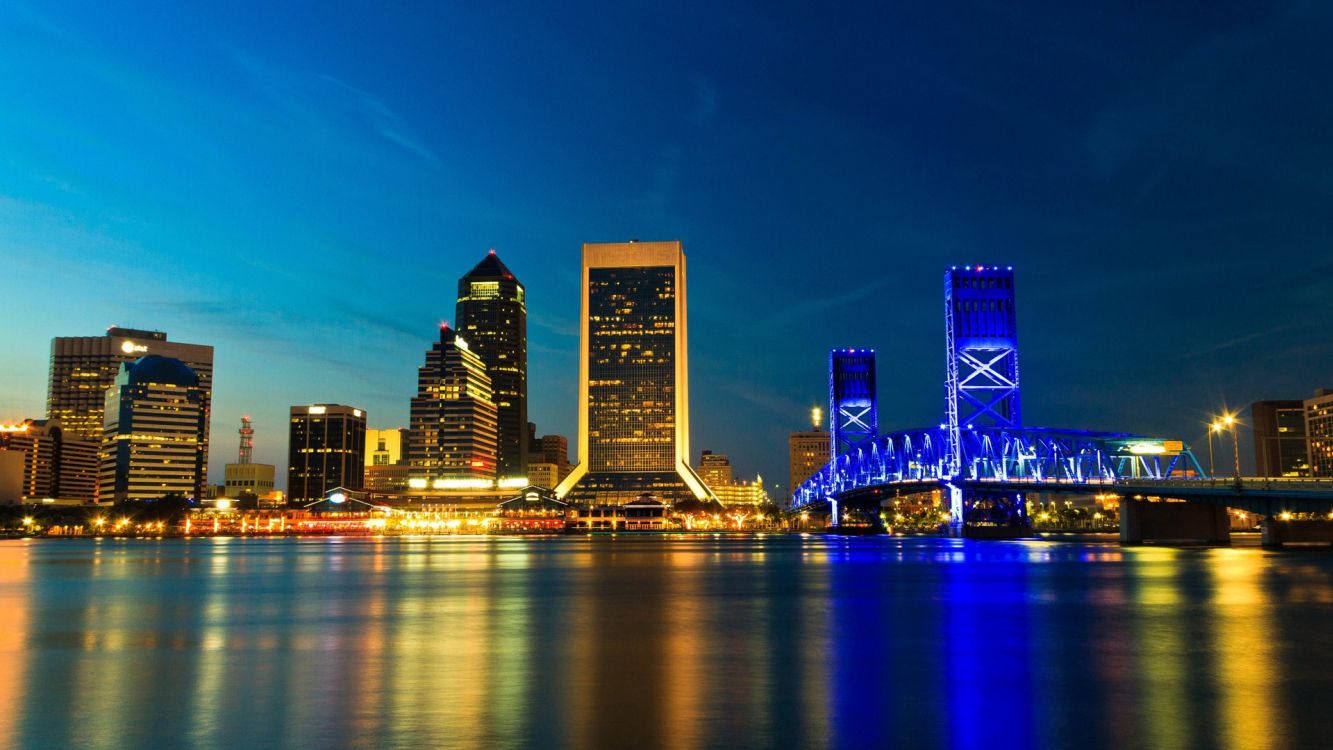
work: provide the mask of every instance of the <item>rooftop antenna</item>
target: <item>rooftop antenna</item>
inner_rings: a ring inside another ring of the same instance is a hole
[[[238,432],[240,437],[239,452],[239,464],[250,464],[252,459],[253,443],[253,437],[254,431],[252,427],[252,422],[250,417],[248,415],[241,417],[241,426]]]

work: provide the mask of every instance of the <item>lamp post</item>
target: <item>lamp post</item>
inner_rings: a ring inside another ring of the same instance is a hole
[[[1210,480],[1215,478],[1214,452],[1213,449],[1213,434],[1221,430],[1221,424],[1215,420],[1209,425],[1208,436],[1209,466]]]
[[[1238,429],[1239,425],[1238,421],[1234,415],[1228,414],[1223,417],[1222,422],[1231,432],[1233,440],[1234,478],[1237,485],[1239,485],[1241,481],[1238,446]]]

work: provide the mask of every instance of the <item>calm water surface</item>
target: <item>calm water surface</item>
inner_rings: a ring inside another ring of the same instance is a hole
[[[616,538],[41,540],[0,542],[0,742],[24,748],[401,747],[947,747],[1333,747],[1333,553],[1253,549],[1122,549],[1110,543],[967,543],[930,539],[622,535]]]

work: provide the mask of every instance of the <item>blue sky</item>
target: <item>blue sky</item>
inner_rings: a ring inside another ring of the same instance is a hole
[[[542,432],[575,433],[579,245],[587,240],[682,239],[689,261],[692,447],[730,453],[740,473],[786,484],[785,433],[804,424],[809,405],[825,400],[828,347],[874,347],[879,353],[882,428],[935,424],[943,405],[942,269],[954,263],[1000,263],[1017,268],[1025,418],[1032,424],[1118,429],[1201,440],[1208,413],[1261,398],[1302,397],[1333,382],[1333,75],[1333,12],[1326,3],[1075,4],[986,3],[945,8],[867,5],[515,3],[56,3],[0,5],[0,251],[9,302],[0,347],[0,420],[43,415],[50,338],[96,334],[113,324],[163,329],[174,339],[216,345],[213,469],[234,457],[234,426],[243,412],[256,418],[256,459],[284,464],[286,407],[320,400],[362,406],[375,426],[405,425],[416,370],[440,320],[451,319],[456,279],[493,247],[529,289],[531,416]]]

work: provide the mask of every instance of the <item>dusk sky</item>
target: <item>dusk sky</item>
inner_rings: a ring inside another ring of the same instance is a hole
[[[692,449],[730,453],[739,475],[787,486],[786,438],[827,395],[827,349],[848,346],[878,351],[881,430],[938,424],[944,405],[943,269],[955,263],[1015,266],[1025,421],[1032,425],[1112,429],[1186,439],[1203,459],[1208,415],[1262,398],[1302,398],[1333,380],[1333,6],[1325,2],[938,4],[626,3],[228,3],[6,3],[0,7],[0,251],[6,300],[0,363],[0,421],[44,416],[50,339],[101,333],[111,324],[167,331],[172,340],[216,346],[211,479],[234,457],[239,416],[254,416],[257,460],[285,466],[287,407],[328,401],[366,408],[372,427],[406,426],[417,370],[441,320],[452,320],[457,280],[493,247],[528,289],[531,417],[541,432],[575,436],[581,243],[681,239],[688,259]]]

